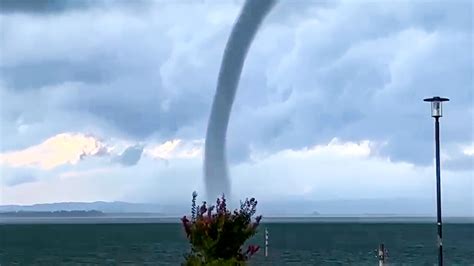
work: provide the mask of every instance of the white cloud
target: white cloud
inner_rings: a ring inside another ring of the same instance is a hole
[[[271,203],[273,201],[289,199],[302,199],[316,202],[321,200],[392,199],[400,198],[419,200],[434,200],[435,183],[433,166],[423,167],[401,162],[393,162],[386,158],[381,158],[371,154],[376,150],[369,140],[357,143],[332,140],[324,145],[320,144],[298,150],[283,150],[276,153],[264,155],[256,154],[253,161],[241,163],[231,167],[231,178],[233,186],[233,199],[240,199],[254,196],[261,202]],[[204,195],[204,188],[202,176],[202,158],[196,157],[190,158],[168,157],[168,164],[158,163],[152,156],[146,156],[133,166],[125,168],[118,165],[104,166],[103,162],[95,162],[81,168],[57,171],[35,182],[3,187],[1,200],[4,204],[67,201],[121,200],[139,202],[157,202],[163,204],[184,204],[194,189]],[[454,202],[465,202],[460,206],[447,208],[448,213],[461,210],[464,214],[472,208],[474,183],[469,171],[455,172],[443,169],[443,199],[449,206],[453,206]],[[431,209],[427,210],[423,209],[422,213],[431,213]],[[38,193],[34,191],[47,191],[47,193]],[[384,213],[391,210],[379,210]]]
[[[150,145],[144,150],[144,154],[152,158],[157,159],[164,159],[166,160],[178,158],[199,158],[202,156],[203,146],[203,140],[188,141],[184,141],[180,139],[175,139],[173,140],[167,141],[161,144],[155,145]]]
[[[317,154],[332,155],[344,156],[367,157],[371,154],[371,147],[376,146],[368,140],[363,141],[359,143],[347,142],[342,142],[336,138],[334,138],[326,145],[317,145],[309,149],[294,151],[288,151],[288,155],[291,157],[302,157],[309,156]]]
[[[22,167],[29,166],[38,167],[45,170],[48,170],[64,164],[76,164],[85,157],[99,155],[105,153],[105,145],[100,141],[94,137],[78,133],[63,133],[52,137],[39,144],[20,151],[9,152],[0,154],[0,163],[5,164],[11,167]]]
[[[0,165],[2,170],[2,183],[7,186],[30,182],[39,181],[49,175],[57,175],[62,178],[89,176],[103,174],[115,174],[114,164],[129,167],[135,165],[140,161],[143,156],[156,160],[162,160],[167,161],[177,159],[189,160],[202,158],[203,140],[185,141],[180,139],[176,139],[157,144],[150,144],[138,143],[128,140],[114,138],[109,140],[82,133],[62,133],[51,137],[39,144],[20,150],[0,153]],[[92,165],[82,161],[87,158],[91,159]],[[93,157],[102,159],[94,161]]]
[[[36,167],[45,170],[50,170],[59,166],[69,164],[74,165],[78,163],[86,157],[107,155],[120,156],[128,149],[140,144],[121,139],[102,140],[94,136],[81,133],[61,133],[49,138],[43,142],[37,145],[16,151],[0,153],[0,163],[12,167]],[[180,158],[200,158],[202,155],[204,140],[198,140],[186,141],[179,139],[175,139],[158,144],[147,144],[144,149],[143,154],[152,158],[166,160]]]
[[[474,144],[472,144],[468,146],[463,149],[463,153],[468,156],[474,156]]]
[[[398,162],[372,155],[366,156],[370,153],[367,144],[361,143],[342,142],[337,145],[329,143],[325,145],[319,145],[312,149],[291,150],[281,151],[255,161],[240,164],[232,168],[231,177],[235,198],[240,198],[252,196],[267,204],[276,201],[284,202],[291,199],[302,200],[315,203],[328,200],[342,200],[377,199],[381,201],[393,199],[411,199],[415,205],[418,200],[434,202],[435,192],[435,178],[433,165],[421,166],[403,162]],[[442,181],[443,199],[445,212],[451,214],[474,215],[474,183],[471,170],[462,170],[452,171],[443,167]],[[399,212],[405,210],[415,211],[434,214],[434,208],[417,207],[405,206],[406,201],[401,201],[401,205],[396,207],[397,211],[383,208],[383,204],[378,205],[376,212],[382,213]],[[295,210],[284,209],[282,213]],[[334,214],[339,210],[332,210]]]

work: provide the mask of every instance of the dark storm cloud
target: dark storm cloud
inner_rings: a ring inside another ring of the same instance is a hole
[[[196,138],[196,134],[202,134],[205,127],[205,116],[210,108],[209,101],[212,97],[210,83],[218,69],[218,62],[208,61],[219,54],[219,47],[225,43],[223,30],[216,31],[213,27],[206,32],[196,32],[190,41],[196,45],[187,47],[173,36],[194,24],[209,24],[201,9],[201,14],[195,14],[177,24],[176,18],[157,19],[168,12],[165,5],[157,4],[159,8],[154,9],[156,14],[136,14],[122,7],[102,13],[93,11],[59,16],[54,20],[61,21],[50,27],[50,19],[28,18],[15,32],[12,27],[25,20],[15,17],[6,17],[7,25],[8,42],[3,44],[3,61],[2,68],[4,89],[13,93],[28,90],[36,91],[41,90],[46,94],[54,87],[63,87],[62,92],[57,94],[57,99],[61,103],[61,112],[93,116],[122,132],[127,138],[142,139],[158,134],[160,138],[170,138],[177,134],[181,134],[185,137]],[[21,42],[26,38],[35,39],[43,45],[36,48],[30,43]],[[4,115],[12,116],[13,121],[17,120],[23,111],[14,115],[6,109]],[[112,22],[122,23],[124,27],[110,28]],[[180,6],[170,5],[175,13]],[[76,123],[84,125],[80,118]],[[76,83],[71,89],[70,83]],[[184,14],[191,11],[184,9]],[[198,64],[192,64],[197,60]]]
[[[282,1],[270,15],[249,52],[229,126],[229,160],[236,163],[246,160],[251,151],[273,152],[277,150],[326,143],[335,136],[348,141],[367,139],[386,144],[380,152],[391,159],[425,164],[431,162],[433,125],[428,106],[420,100],[435,95],[448,97],[453,100],[445,105],[445,116],[442,120],[442,138],[444,145],[472,142],[473,95],[472,90],[472,1],[425,1],[413,3],[407,1],[379,4],[372,2],[346,2]],[[99,10],[77,7],[77,12],[56,12],[54,16],[26,13],[5,12],[1,14],[0,71],[2,150],[23,147],[64,131],[90,131],[136,139],[182,137],[192,139],[203,137],[215,86],[215,79],[226,41],[241,5],[229,3],[217,5],[211,2],[176,4],[161,2],[146,2],[147,9],[134,12],[139,5],[134,0],[128,3],[104,2],[108,9]]]
[[[50,86],[67,82],[100,83],[108,81],[112,78],[111,75],[116,75],[118,74],[110,69],[110,64],[103,63],[105,62],[109,63],[113,60],[102,60],[100,61],[92,60],[90,61],[76,63],[67,61],[47,62],[38,62],[33,64],[8,67],[0,67],[0,71],[2,74],[5,85],[16,90],[21,90],[36,89],[39,87]]]
[[[132,146],[127,148],[120,156],[116,158],[116,161],[121,164],[125,166],[129,166],[136,165],[139,161],[142,155],[144,147],[139,145],[135,145],[137,146]]]
[[[145,5],[151,2],[148,0],[136,0],[132,1],[124,0],[0,0],[0,14],[19,14],[46,15],[56,14],[71,11],[80,11],[95,7],[123,6],[126,7],[135,7]]]
[[[0,0],[0,13],[34,13],[43,14],[61,12],[68,10],[85,8],[94,1],[82,0],[77,1],[67,0]]]
[[[229,132],[238,132],[229,138],[237,146],[249,143],[260,148],[271,145],[281,148],[302,148],[311,143],[325,143],[335,136],[348,140],[370,139],[374,141],[387,142],[382,153],[396,161],[401,160],[419,163],[432,163],[432,120],[429,114],[429,107],[421,101],[427,95],[448,95],[454,100],[445,106],[445,141],[471,141],[472,129],[467,121],[472,120],[472,113],[466,112],[473,102],[472,85],[472,27],[469,17],[473,14],[468,1],[458,1],[448,7],[440,2],[426,3],[415,5],[393,5],[399,9],[384,8],[378,5],[360,3],[330,10],[321,20],[314,20],[299,28],[294,45],[283,56],[282,63],[266,73],[271,85],[276,86],[276,91],[293,90],[288,100],[277,100],[263,108],[244,110]],[[258,58],[249,56],[249,64],[257,64]],[[246,127],[250,122],[255,130]],[[238,128],[247,128],[243,134]],[[278,120],[287,122],[278,125]]]

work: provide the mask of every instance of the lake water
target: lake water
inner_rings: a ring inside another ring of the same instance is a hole
[[[0,224],[0,266],[10,265],[179,265],[189,248],[180,224],[174,223],[117,223],[113,224]],[[269,232],[269,257],[265,258],[261,249],[251,265],[378,265],[375,250],[382,241],[389,250],[389,265],[434,265],[437,261],[436,238],[436,228],[434,224],[420,223],[335,223],[328,222],[319,223],[274,223],[262,224],[260,232],[251,242],[263,245],[263,229],[267,228]],[[474,265],[474,223],[444,225],[444,248],[446,265]]]

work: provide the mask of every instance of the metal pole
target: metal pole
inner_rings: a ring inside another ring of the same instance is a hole
[[[438,265],[441,266],[443,265],[443,259],[442,238],[442,234],[441,201],[441,183],[440,178],[441,180],[440,171],[440,147],[439,124],[439,117],[435,117],[435,133],[436,155],[436,174],[437,196],[437,218],[438,240]]]

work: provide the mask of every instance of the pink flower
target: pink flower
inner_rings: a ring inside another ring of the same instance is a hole
[[[246,250],[246,255],[248,255],[248,257],[252,256],[256,253],[257,253],[260,247],[256,245],[249,245],[247,251]]]
[[[183,216],[181,219],[182,222],[187,236],[189,239],[190,233],[191,235],[191,227],[189,221],[186,216]]]

